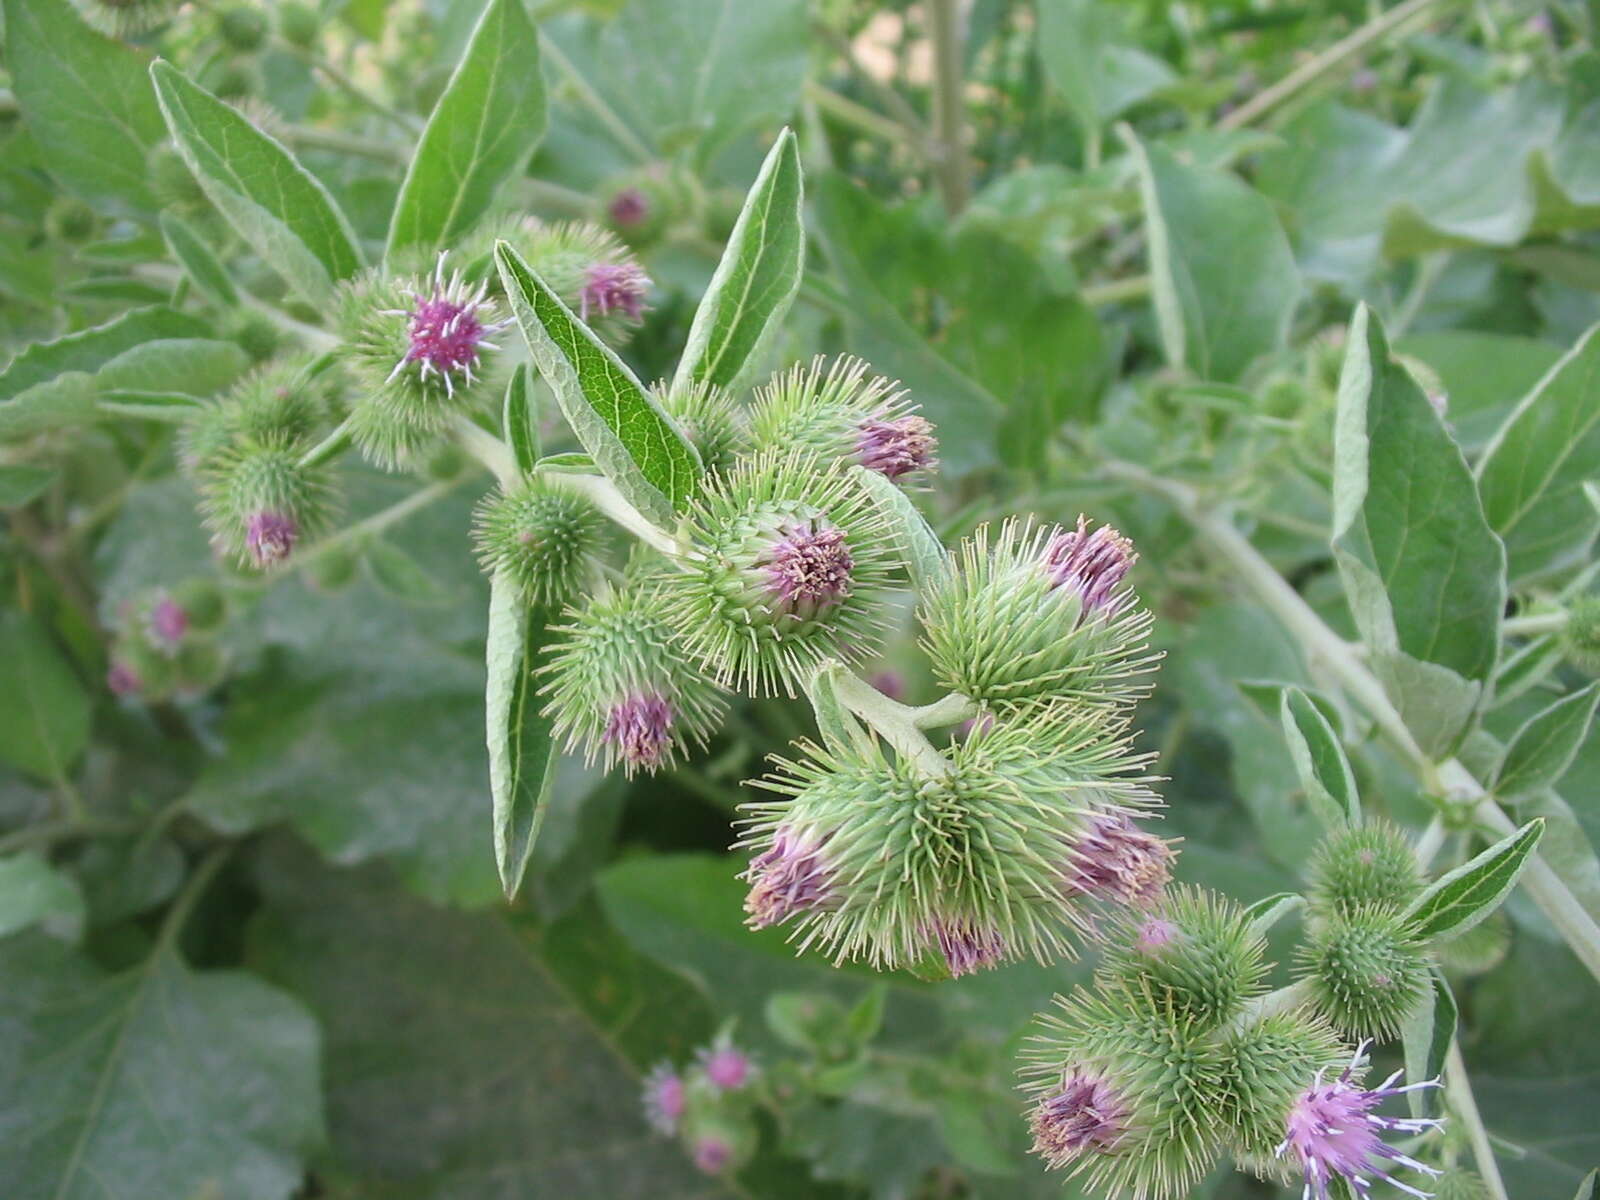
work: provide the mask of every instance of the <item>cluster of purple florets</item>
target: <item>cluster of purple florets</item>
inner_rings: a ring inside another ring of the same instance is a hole
[[[725,1033],[697,1051],[691,1064],[682,1071],[668,1062],[659,1063],[646,1077],[642,1098],[646,1120],[659,1135],[678,1137],[696,1166],[704,1173],[718,1175],[737,1168],[749,1152],[752,1133],[748,1118],[759,1073],[753,1059]]]

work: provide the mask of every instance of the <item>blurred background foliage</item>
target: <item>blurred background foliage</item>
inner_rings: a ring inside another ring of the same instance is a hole
[[[943,984],[839,969],[743,925],[730,819],[765,755],[811,727],[804,704],[744,700],[706,755],[663,776],[626,782],[564,760],[526,888],[503,902],[490,849],[482,707],[485,589],[465,534],[483,479],[445,462],[405,522],[349,538],[270,588],[242,580],[203,685],[151,705],[114,698],[104,685],[108,636],[137,595],[214,571],[163,425],[44,422],[19,398],[48,383],[55,413],[122,389],[208,394],[319,320],[172,167],[142,64],[69,87],[89,27],[66,0],[7,0],[0,114],[0,358],[0,582],[0,1168],[10,1196],[470,1198],[502,1196],[1041,1197],[1077,1194],[1028,1157],[1012,1059],[1027,1019],[1086,969],[1021,965]],[[1250,901],[1295,887],[1315,828],[1275,716],[1249,683],[1320,685],[1315,666],[1162,499],[1099,470],[1108,454],[1204,489],[1335,630],[1354,636],[1328,548],[1334,383],[1350,308],[1365,299],[1475,457],[1516,403],[1600,315],[1600,6],[1580,0],[1036,0],[601,0],[530,2],[550,94],[548,134],[504,208],[619,224],[655,280],[651,313],[624,353],[642,379],[668,376],[761,155],[784,124],[798,128],[808,176],[809,272],[771,364],[848,350],[903,381],[939,428],[944,472],[922,503],[946,536],[1014,511],[1111,520],[1134,538],[1166,665],[1140,716],[1143,746],[1158,750],[1181,877]],[[296,151],[371,246],[381,244],[414,141],[478,20],[480,0],[300,0],[273,5],[185,4],[130,40],[137,56],[160,53]],[[1568,1197],[1600,1156],[1597,986],[1521,896],[1490,952],[1454,970],[1465,1055],[1513,1197]],[[737,1178],[711,1179],[645,1126],[640,1076],[663,1057],[680,1061],[728,1022],[759,1061],[807,1080],[760,1115],[760,1153]],[[1556,824],[1545,844],[1587,904],[1600,899],[1600,749],[1591,738],[1542,810]],[[1582,508],[1542,540],[1512,541],[1512,589],[1529,606],[1581,577],[1596,523]],[[1371,746],[1354,763],[1370,808],[1416,829],[1434,812],[1400,762]],[[1486,723],[1502,739],[1576,677],[1545,642]],[[783,1015],[800,1004],[882,1007],[858,1045],[823,1045]],[[425,486],[345,462],[352,523]],[[934,699],[907,616],[883,663],[912,703]],[[27,346],[116,321],[122,330],[43,360]],[[1270,1196],[1274,1189],[1223,1170],[1196,1197]],[[649,198],[647,222],[615,223],[616,199],[630,188]],[[1592,452],[1594,376],[1568,438]],[[1444,858],[1468,857],[1472,835],[1450,832]],[[57,71],[53,102],[18,105]]]

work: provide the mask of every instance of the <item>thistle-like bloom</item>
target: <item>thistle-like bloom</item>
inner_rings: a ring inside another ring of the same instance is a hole
[[[702,746],[726,708],[714,685],[684,659],[654,588],[634,586],[591,597],[577,610],[569,610],[570,623],[555,630],[558,638],[551,660],[541,669],[551,677],[543,691],[550,697],[546,710],[554,719],[554,734],[565,738],[569,750],[582,746],[587,760],[603,758],[609,768],[621,764],[630,775],[639,770],[654,771],[671,764],[694,743]]]
[[[648,197],[638,187],[628,186],[618,190],[607,205],[607,215],[612,224],[622,229],[630,229],[644,223],[650,215],[651,206]]]
[[[1426,947],[1418,941],[1404,919],[1390,908],[1370,906],[1324,917],[1298,949],[1299,966],[1318,1008],[1341,1032],[1359,1037],[1394,1036],[1415,1010],[1428,988],[1429,964]]]
[[[576,598],[590,573],[604,532],[600,516],[590,501],[533,476],[487,496],[475,512],[474,539],[480,563],[487,575],[506,574],[529,603],[552,609]]]
[[[707,1079],[717,1090],[725,1092],[739,1090],[749,1083],[754,1073],[754,1066],[749,1056],[735,1046],[725,1036],[720,1038],[711,1046],[702,1048],[697,1057],[697,1063]]]
[[[675,712],[668,700],[656,691],[627,694],[611,706],[607,714],[602,740],[621,760],[630,774],[638,768],[653,772],[670,759],[675,743]]]
[[[152,606],[149,615],[149,631],[152,641],[169,650],[175,648],[183,639],[189,629],[189,617],[185,609],[169,596],[161,595]]]
[[[641,268],[631,261],[618,262],[596,262],[587,267],[579,298],[579,317],[587,323],[591,316],[604,317],[616,312],[623,314],[630,322],[642,321],[645,296],[652,282]]]
[[[697,1168],[707,1174],[719,1174],[725,1170],[732,1160],[733,1148],[726,1140],[718,1136],[708,1134],[696,1139],[693,1149],[693,1160]]]
[[[860,661],[875,652],[887,615],[888,592],[900,558],[896,540],[881,508],[840,463],[826,464],[807,454],[760,455],[711,480],[688,517],[688,533],[695,550],[684,569],[664,576],[661,582],[671,604],[670,625],[683,634],[688,649],[722,682],[753,691],[793,693],[801,680],[825,659]]]
[[[800,947],[815,945],[837,960],[860,959],[884,969],[941,961],[951,975],[962,975],[1030,955],[1042,962],[1073,953],[1072,931],[1086,928],[1089,917],[1063,883],[1063,857],[1040,848],[1067,845],[1095,813],[1129,810],[1156,802],[1136,772],[1144,762],[1099,721],[1061,712],[1041,712],[1034,723],[991,726],[950,747],[944,771],[913,758],[891,758],[877,745],[824,748],[805,744],[800,761],[777,761],[778,772],[759,784],[782,798],[745,804],[747,831],[739,844],[754,851],[748,907],[757,926],[790,919]]]
[[[643,1103],[647,1119],[652,1128],[665,1135],[673,1135],[686,1109],[686,1091],[683,1079],[668,1062],[662,1062],[655,1067],[646,1078],[643,1090]]]
[[[1397,828],[1380,821],[1368,820],[1357,826],[1344,827],[1326,835],[1319,844],[1310,872],[1312,907],[1320,912],[1349,914],[1364,908],[1374,907],[1399,911],[1424,888],[1424,879],[1408,839]]]
[[[1130,1108],[1106,1075],[1092,1071],[1070,1070],[1063,1077],[1058,1088],[1043,1095],[1030,1113],[1030,1125],[1034,1139],[1032,1150],[1044,1158],[1051,1168],[1068,1167],[1086,1154],[1110,1152],[1127,1132]]]
[[[805,365],[798,365],[778,375],[758,391],[751,415],[751,432],[756,445],[762,449],[807,448],[823,459],[848,461],[896,480],[913,473],[935,469],[937,442],[931,422],[916,413],[904,388],[886,377],[869,374],[870,366],[858,358],[842,357],[830,363],[820,355]]]
[[[1076,530],[1054,532],[1046,542],[1044,556],[1046,573],[1053,587],[1072,589],[1078,593],[1085,617],[1113,609],[1114,604],[1125,601],[1127,593],[1119,591],[1123,579],[1137,558],[1130,540],[1111,527],[1104,524],[1090,533],[1086,516],[1080,515]]]
[[[664,380],[652,387],[652,395],[663,411],[673,419],[695,447],[708,474],[726,472],[748,447],[749,438],[745,425],[743,407],[729,390],[704,382],[672,387]]]
[[[112,662],[107,672],[106,681],[108,689],[115,695],[130,695],[138,693],[142,687],[142,681],[134,668],[121,660]]]
[[[748,925],[758,929],[779,923],[798,913],[823,907],[830,902],[832,871],[822,846],[801,832],[780,825],[774,832],[771,846],[753,859],[748,870],[742,877],[752,885],[745,901]]]
[[[1425,1198],[1428,1194],[1393,1177],[1388,1168],[1393,1163],[1437,1177],[1439,1171],[1391,1148],[1381,1138],[1387,1132],[1415,1134],[1442,1126],[1438,1120],[1384,1117],[1373,1112],[1386,1100],[1417,1090],[1438,1086],[1438,1080],[1395,1086],[1404,1072],[1397,1071],[1375,1089],[1364,1089],[1353,1080],[1368,1043],[1363,1043],[1343,1072],[1332,1082],[1324,1082],[1322,1071],[1289,1110],[1279,1156],[1285,1156],[1304,1173],[1303,1200],[1328,1200],[1333,1179],[1338,1177],[1361,1200],[1371,1195],[1371,1177],[1379,1179],[1412,1196]]]
[[[415,364],[419,378],[426,383],[432,375],[441,381],[447,394],[453,398],[456,386],[473,384],[484,351],[497,351],[500,347],[489,339],[512,323],[508,319],[494,320],[485,281],[469,287],[458,270],[445,278],[446,253],[440,253],[431,281],[402,288],[412,301],[410,308],[379,310],[381,316],[405,319],[406,348],[385,382],[392,382]]]
[[[1087,895],[1126,905],[1148,905],[1158,901],[1170,879],[1172,852],[1167,843],[1141,829],[1123,813],[1096,814],[1083,836],[1072,846],[1073,858],[1070,886]]]
[[[75,4],[90,24],[113,37],[121,39],[130,39],[146,33],[170,19],[179,6],[172,0],[75,0]]]
[[[1124,538],[1103,528],[1092,533],[1037,527],[1012,519],[994,536],[985,525],[952,557],[943,575],[926,591],[918,614],[926,634],[925,645],[940,683],[990,708],[1003,708],[1060,697],[1121,707],[1143,693],[1145,676],[1158,659],[1147,650],[1151,618],[1120,585],[1131,555]]]
[[[196,479],[226,463],[230,455],[253,443],[301,442],[314,436],[327,413],[330,389],[338,384],[336,374],[313,375],[304,361],[293,359],[260,367],[235,384],[220,401],[202,404],[179,430],[178,461]]]
[[[256,567],[263,569],[273,566],[287,559],[292,552],[299,537],[299,525],[289,513],[272,510],[260,510],[249,515],[246,520],[245,545],[251,560]]]

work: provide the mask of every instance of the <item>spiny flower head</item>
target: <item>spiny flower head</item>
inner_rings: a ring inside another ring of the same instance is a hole
[[[652,1128],[665,1135],[673,1134],[686,1109],[687,1099],[684,1081],[668,1061],[655,1066],[645,1080],[643,1091],[643,1103],[647,1119]]]
[[[173,0],[74,0],[76,6],[90,25],[118,39],[132,39],[148,32],[167,21],[179,7]]]
[[[940,683],[991,708],[1013,707],[1056,697],[1121,706],[1143,693],[1141,678],[1157,661],[1147,650],[1151,618],[1119,584],[1129,555],[1120,536],[1081,538],[1077,532],[1009,520],[995,536],[984,525],[950,559],[944,572],[925,594],[918,614],[925,632],[924,644]]]
[[[1569,607],[1567,622],[1560,635],[1561,644],[1567,656],[1574,664],[1591,673],[1600,673],[1600,595],[1584,595],[1574,600]]]
[[[202,510],[218,551],[259,570],[284,562],[303,539],[324,529],[332,512],[332,485],[325,467],[306,466],[300,461],[303,451],[299,443],[270,440],[246,440],[232,449],[202,476]]]
[[[651,284],[650,279],[637,264],[630,262],[594,262],[586,268],[579,299],[579,316],[586,322],[618,312],[634,323],[642,320],[645,296]]]
[[[1429,962],[1426,950],[1399,915],[1386,908],[1368,907],[1319,919],[1297,953],[1301,974],[1309,980],[1316,1006],[1341,1031],[1354,1036],[1393,1037],[1415,1009],[1428,985]]]
[[[712,1087],[721,1092],[739,1091],[753,1079],[755,1067],[749,1055],[735,1046],[727,1035],[723,1034],[716,1039],[713,1044],[700,1050],[696,1059],[698,1067]]]
[[[1119,813],[1096,814],[1076,844],[1071,886],[1084,894],[1126,905],[1150,905],[1159,900],[1170,878],[1173,854],[1167,843],[1142,829],[1126,815]]]
[[[760,449],[804,448],[827,460],[844,460],[896,479],[935,468],[937,443],[931,423],[915,412],[906,391],[893,381],[870,373],[870,366],[860,358],[842,357],[829,362],[820,355],[807,364],[794,366],[758,389],[749,422],[754,443]]]
[[[726,472],[748,447],[748,436],[741,408],[729,390],[703,382],[673,388],[663,381],[653,386],[652,393],[658,404],[676,423],[694,445],[708,474]]]
[[[108,689],[115,695],[124,696],[137,694],[142,689],[142,680],[134,668],[125,661],[117,660],[112,662],[107,672],[106,681]]]
[[[260,366],[234,385],[220,400],[201,405],[180,428],[178,439],[178,460],[191,475],[201,475],[225,459],[240,446],[253,441],[299,442],[311,438],[328,414],[329,391],[337,382],[322,375],[313,375],[303,360],[292,359]]]
[[[1423,1198],[1429,1195],[1389,1174],[1391,1164],[1437,1176],[1439,1171],[1390,1147],[1381,1138],[1389,1132],[1416,1134],[1441,1127],[1438,1120],[1383,1117],[1373,1111],[1388,1100],[1422,1088],[1437,1087],[1437,1080],[1396,1086],[1403,1072],[1396,1071],[1375,1089],[1364,1089],[1355,1080],[1355,1071],[1362,1061],[1367,1043],[1361,1044],[1350,1064],[1330,1083],[1321,1072],[1291,1106],[1285,1122],[1285,1136],[1277,1151],[1304,1174],[1304,1200],[1328,1200],[1334,1180],[1339,1180],[1361,1200],[1372,1195],[1371,1177],[1382,1180],[1410,1195]]]
[[[1069,998],[1057,997],[1054,1010],[1041,1015],[1023,1050],[1023,1088],[1032,1096],[1031,1118],[1036,1150],[1050,1166],[1087,1176],[1092,1190],[1104,1196],[1130,1196],[1148,1200],[1179,1200],[1220,1158],[1215,1115],[1226,1094],[1221,1050],[1216,1041],[1162,1011],[1145,990],[1104,985],[1093,992],[1079,989]]]
[[[412,302],[408,308],[384,310],[379,314],[405,320],[406,347],[387,381],[391,382],[414,365],[419,378],[425,382],[435,375],[452,397],[457,384],[470,385],[483,353],[500,349],[489,339],[509,324],[509,320],[492,321],[486,283],[469,288],[458,271],[445,278],[446,254],[441,252],[431,282],[404,287]]]
[[[654,771],[674,762],[692,743],[702,745],[726,708],[715,686],[685,660],[652,586],[632,586],[605,591],[568,610],[569,623],[554,630],[558,638],[550,661],[541,669],[550,677],[543,690],[549,697],[546,711],[553,717],[555,735],[566,739],[569,750],[581,746],[588,761],[603,757],[608,768],[621,764],[630,775],[638,770]]]
[[[289,557],[299,537],[299,524],[291,514],[273,509],[264,509],[250,513],[246,521],[246,547],[253,564],[260,569],[278,564]]]
[[[1325,912],[1349,913],[1368,906],[1400,910],[1422,890],[1424,882],[1415,854],[1403,833],[1382,821],[1369,821],[1361,825],[1334,830],[1326,835],[1319,844],[1310,872],[1312,907]]]
[[[549,223],[527,216],[489,223],[471,238],[464,255],[476,272],[481,261],[489,288],[497,293],[501,285],[491,265],[491,250],[497,240],[507,240],[548,285],[605,341],[615,346],[625,343],[645,313],[650,280],[631,250],[610,230],[589,221]]]
[[[475,513],[474,536],[478,557],[486,574],[505,573],[529,603],[554,609],[572,600],[582,588],[602,542],[603,523],[589,500],[534,476],[499,490],[481,502]]]
[[[707,1174],[719,1174],[726,1170],[732,1160],[733,1154],[733,1145],[718,1134],[706,1133],[696,1139],[693,1146],[693,1161],[699,1170]]]
[[[1087,821],[1097,813],[1129,811],[1156,802],[1137,771],[1145,763],[1099,722],[1060,712],[1045,714],[1037,724],[992,725],[950,748],[942,771],[919,759],[892,757],[875,743],[825,749],[805,743],[797,761],[778,760],[776,773],[759,784],[780,798],[744,804],[746,832],[739,845],[752,850],[750,911],[760,925],[791,919],[800,947],[815,945],[837,961],[856,958],[887,969],[933,962],[955,976],[1027,956],[1043,961],[1073,954],[1071,933],[1088,922],[1064,882],[1077,868],[1070,848]]]
[[[1231,1019],[1244,1001],[1256,993],[1266,972],[1263,939],[1253,931],[1244,910],[1230,900],[1199,888],[1171,888],[1154,913],[1130,915],[1104,955],[1099,978],[1150,994],[1161,1009],[1199,1029],[1215,1029]],[[1153,930],[1146,928],[1153,920],[1162,923]]]
[[[794,692],[796,684],[826,658],[857,661],[872,655],[882,634],[890,584],[899,562],[895,538],[880,507],[839,464],[827,465],[806,454],[761,455],[710,481],[685,523],[694,551],[682,569],[663,578],[674,628],[682,631],[688,650],[722,681],[749,690]]]
[[[1241,1026],[1230,1026],[1223,1037],[1222,1074],[1227,1095],[1218,1115],[1226,1130],[1229,1147],[1241,1167],[1267,1178],[1282,1178],[1284,1167],[1277,1153],[1288,1111],[1310,1081],[1348,1061],[1349,1051],[1326,1022],[1307,1009],[1267,1013]]]
[[[639,187],[629,185],[620,189],[613,194],[606,207],[607,216],[613,226],[631,229],[644,223],[650,215],[651,207],[649,199]]]
[[[158,646],[169,650],[174,649],[183,639],[189,628],[189,616],[182,606],[169,596],[164,594],[156,598],[150,609],[148,619],[148,630],[151,640]]]

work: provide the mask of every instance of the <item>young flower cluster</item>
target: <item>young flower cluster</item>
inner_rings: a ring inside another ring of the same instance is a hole
[[[648,1124],[660,1135],[678,1138],[697,1168],[708,1175],[722,1175],[738,1170],[753,1153],[757,1136],[753,1118],[756,1086],[760,1073],[751,1056],[734,1044],[726,1028],[708,1045],[699,1049],[690,1067],[681,1071],[668,1062],[659,1063],[645,1079],[642,1102]]]
[[[120,607],[105,683],[112,694],[154,702],[174,696],[194,696],[217,684],[224,669],[224,656],[215,636],[226,614],[223,593],[208,580],[194,579],[172,588],[157,588],[144,592]]]

